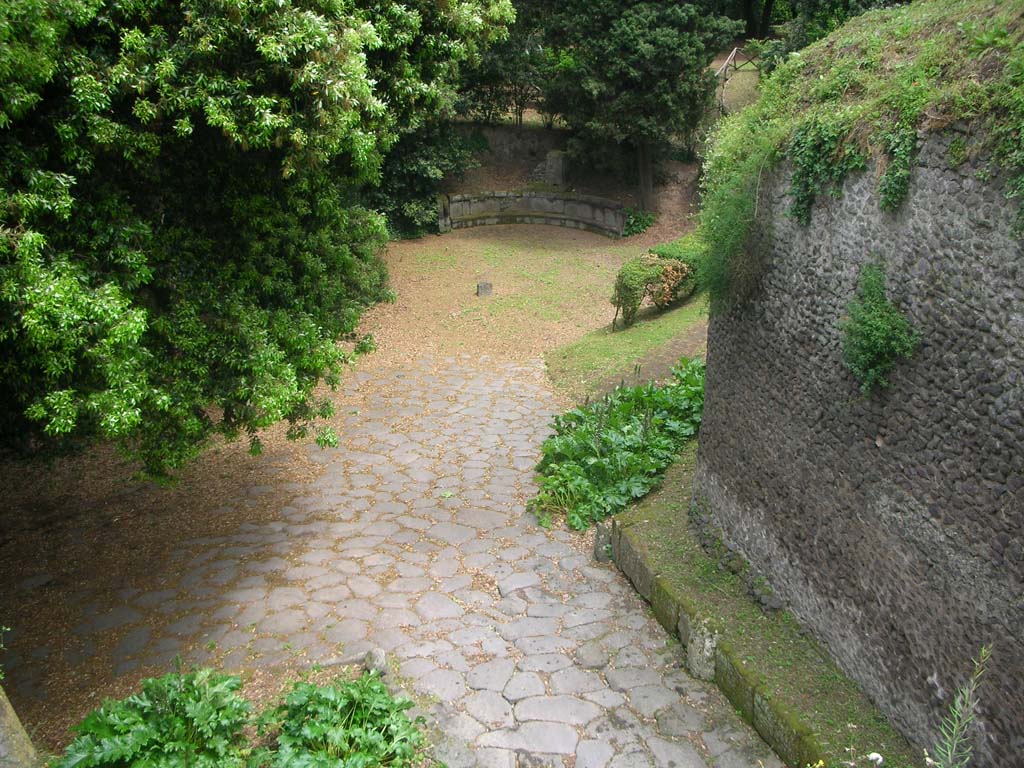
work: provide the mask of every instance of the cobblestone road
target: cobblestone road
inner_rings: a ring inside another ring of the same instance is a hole
[[[560,409],[541,368],[462,357],[391,365],[380,361],[351,377],[344,395],[339,449],[310,453],[327,467],[318,481],[296,488],[295,501],[273,521],[243,524],[233,535],[182,541],[160,589],[124,591],[118,605],[87,603],[83,622],[73,630],[80,640],[73,662],[86,663],[103,640],[118,638],[112,652],[115,675],[168,665],[178,653],[188,662],[214,663],[230,671],[275,664],[301,653],[307,661],[325,664],[373,647],[384,648],[397,667],[396,681],[419,697],[442,735],[437,754],[452,766],[563,765],[567,767],[740,768],[781,765],[757,736],[734,715],[715,688],[690,678],[680,666],[680,654],[615,568],[594,563],[577,536],[538,528],[523,506],[532,491],[532,470],[552,415]],[[13,660],[10,684],[31,696],[32,660]],[[254,497],[275,490],[268,486],[248,489]]]

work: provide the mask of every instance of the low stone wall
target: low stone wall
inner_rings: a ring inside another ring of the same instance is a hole
[[[621,237],[625,221],[625,209],[621,203],[601,198],[539,191],[495,192],[468,195],[442,195],[439,204],[439,228],[442,232],[479,226],[503,224],[544,224],[581,229],[612,237]]]
[[[982,181],[986,158],[951,168],[948,136],[929,139],[918,155],[908,198],[895,214],[879,210],[875,173],[851,175],[838,199],[822,195],[806,228],[788,216],[790,173],[785,167],[763,179],[755,250],[762,272],[752,296],[713,315],[709,331],[706,406],[701,431],[695,498],[728,545],[740,552],[826,645],[847,673],[922,747],[936,743],[941,720],[982,645],[991,643],[994,655],[981,690],[977,768],[1005,768],[1024,759],[1024,301],[1024,247],[1012,227],[1018,208],[996,181]],[[842,324],[862,264],[878,260],[885,264],[889,296],[921,335],[921,347],[892,373],[889,388],[864,397],[842,359]]]

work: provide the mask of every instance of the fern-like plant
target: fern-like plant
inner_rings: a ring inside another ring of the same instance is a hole
[[[979,704],[978,690],[991,654],[991,647],[982,646],[978,658],[974,660],[973,672],[967,682],[958,689],[948,715],[941,724],[941,738],[935,749],[935,756],[926,754],[926,763],[934,768],[968,768],[972,759],[973,751],[970,735],[971,728],[976,719]]]

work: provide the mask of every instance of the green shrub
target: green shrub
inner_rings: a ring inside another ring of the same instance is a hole
[[[296,683],[283,704],[264,719],[264,724],[272,723],[278,727],[277,748],[271,759],[273,768],[361,768],[380,765],[401,768],[412,765],[424,740],[417,726],[423,719],[411,720],[406,713],[413,703],[393,698],[376,673],[367,673],[357,680],[319,687],[305,682]]]
[[[620,313],[626,327],[634,322],[637,311],[645,298],[649,298],[658,308],[663,309],[693,294],[697,287],[696,270],[683,261],[652,256],[642,256],[626,262],[617,275],[611,302],[616,308],[613,328]]]
[[[201,670],[186,675],[172,674],[142,681],[142,691],[119,701],[110,701],[91,713],[74,729],[78,735],[53,768],[121,768],[134,765],[157,766],[164,768],[242,768],[246,763],[242,729],[249,721],[250,705],[237,694],[242,682],[239,678],[219,675],[210,670]]]
[[[627,208],[625,212],[626,216],[623,231],[623,236],[628,237],[640,234],[647,230],[655,221],[655,214],[631,208]]]
[[[600,400],[572,410],[554,420],[555,434],[544,442],[537,470],[540,475],[540,492],[527,504],[543,525],[549,525],[554,515],[565,515],[571,528],[580,530],[622,509],[651,490],[684,443],[697,433],[703,412],[705,367],[701,359],[684,360],[673,370],[674,380],[665,386],[650,384],[618,388]]]
[[[887,299],[885,289],[886,279],[884,269],[879,264],[868,264],[861,268],[856,298],[848,305],[848,317],[841,325],[844,361],[861,385],[861,390],[866,393],[875,387],[887,387],[889,374],[901,358],[910,358],[919,343],[919,338],[904,315]]]

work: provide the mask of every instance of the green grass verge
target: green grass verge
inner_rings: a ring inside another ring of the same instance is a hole
[[[639,360],[656,351],[707,317],[707,300],[703,297],[696,297],[679,307],[638,321],[628,328],[612,331],[610,325],[587,334],[578,340],[549,352],[546,357],[549,374],[554,384],[560,389],[578,396],[594,394],[603,383],[611,379],[621,378],[631,384],[634,367]]]
[[[893,728],[858,688],[813,640],[805,636],[798,622],[789,612],[765,613],[750,596],[744,577],[722,568],[701,547],[687,523],[697,448],[693,441],[668,470],[660,487],[631,509],[617,516],[617,523],[627,528],[648,555],[651,572],[667,581],[672,591],[685,597],[697,615],[711,618],[712,628],[719,632],[719,642],[727,644],[748,672],[760,678],[761,688],[810,729],[833,767],[852,756],[862,757],[873,751],[884,755],[886,768],[920,768],[924,761]]]

